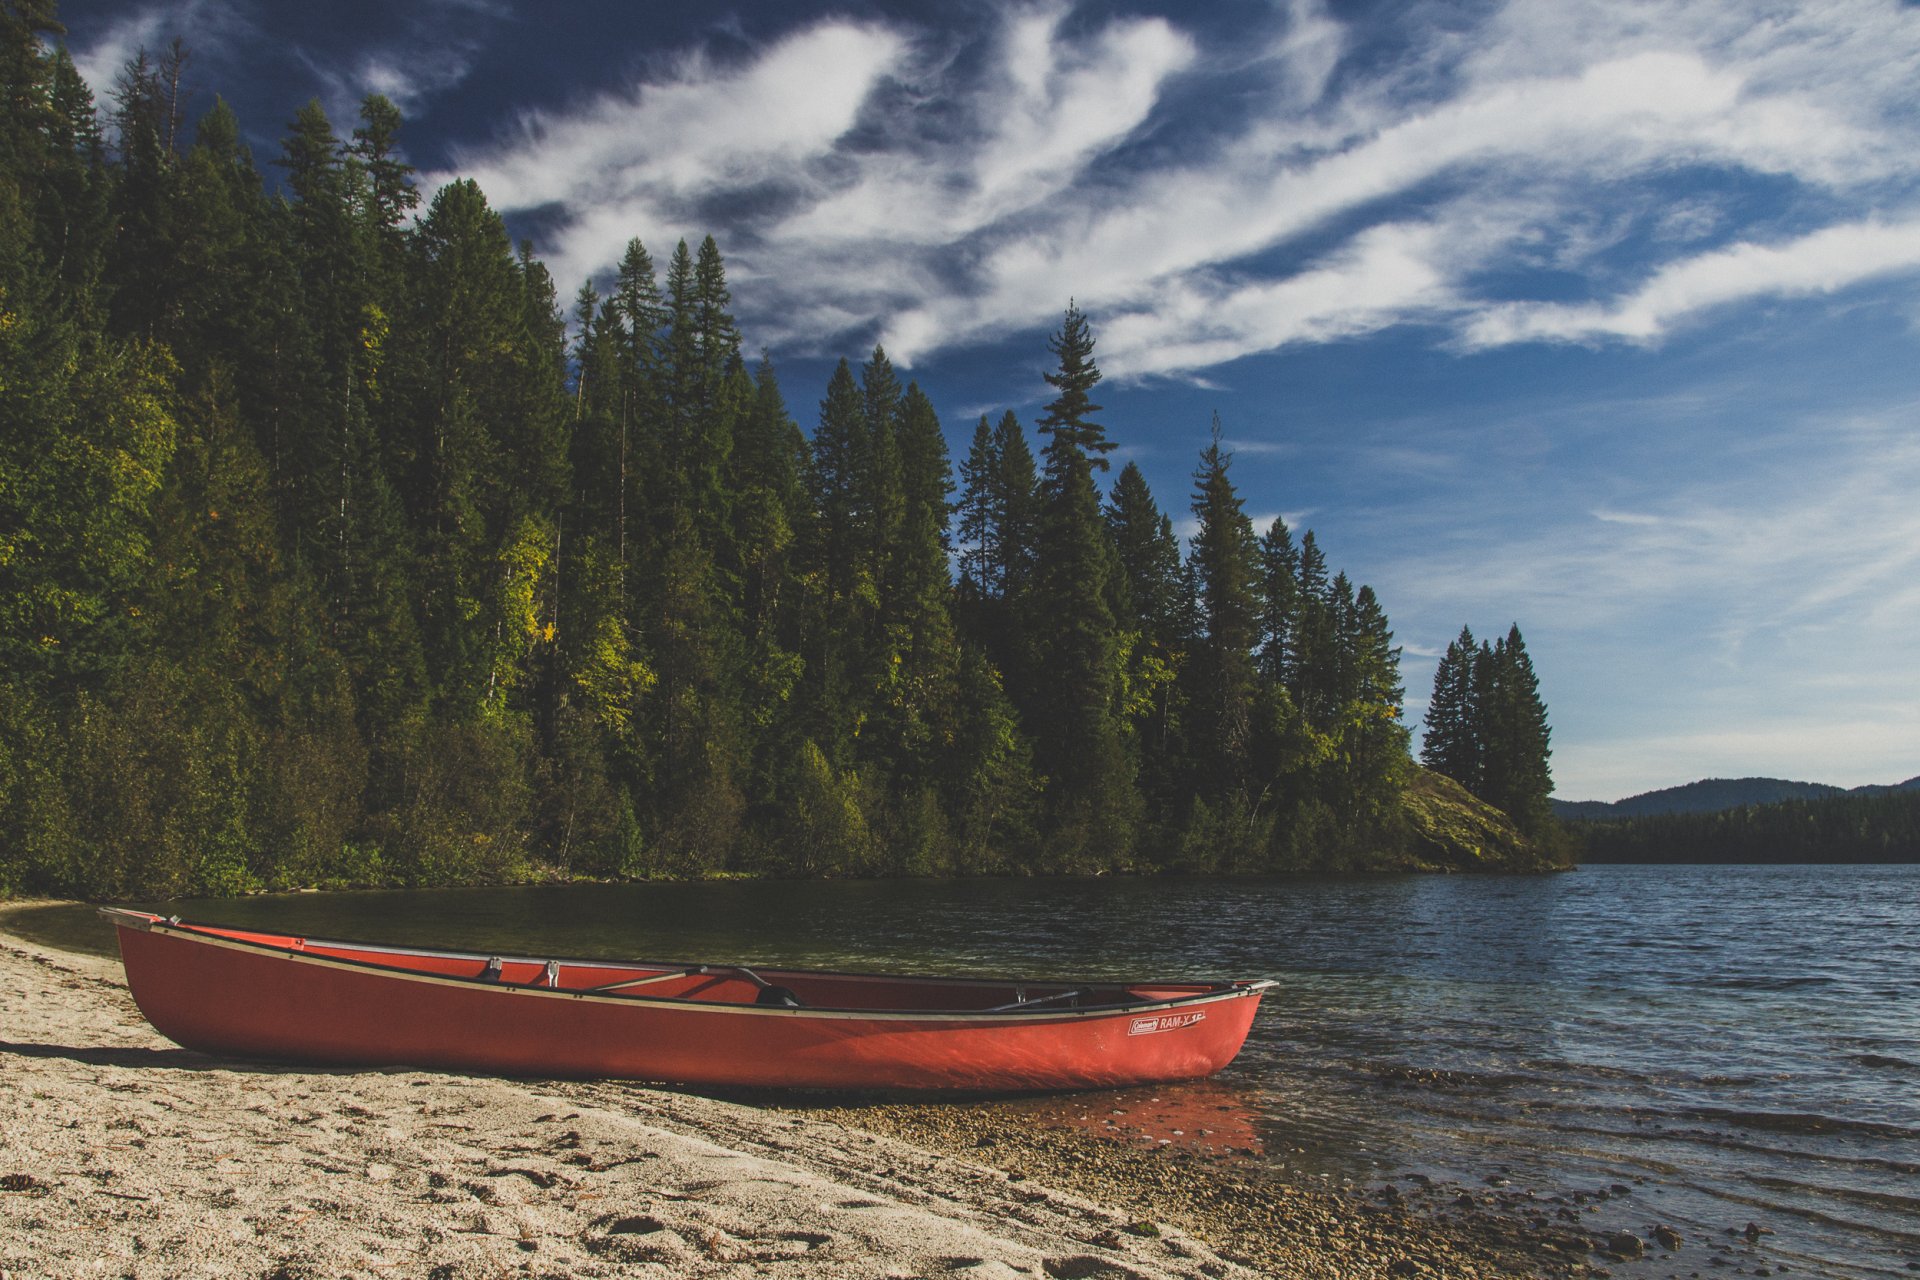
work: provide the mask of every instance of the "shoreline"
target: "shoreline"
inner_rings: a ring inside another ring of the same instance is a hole
[[[1448,1217],[1418,1195],[1381,1197],[1293,1185],[1250,1161],[1176,1145],[1143,1147],[1034,1120],[1021,1100],[923,1103],[717,1097],[613,1082],[534,1081],[413,1071],[312,1069],[216,1060],[171,1045],[135,1009],[116,962],[24,941],[6,928],[14,902],[0,910],[0,1067],[12,1087],[0,1094],[0,1269],[10,1276],[229,1276],[316,1280],[323,1276],[675,1276],[792,1274],[810,1277],[1305,1277],[1582,1275],[1590,1272],[1578,1230],[1537,1231],[1507,1212]]]

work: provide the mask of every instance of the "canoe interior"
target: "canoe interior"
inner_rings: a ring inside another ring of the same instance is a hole
[[[1013,1016],[1162,1003],[1228,992],[1244,984],[1159,982],[1130,984],[892,976],[789,969],[643,961],[618,961],[500,956],[310,938],[282,933],[166,921],[140,912],[140,920],[251,946],[435,977],[622,997],[638,1001],[744,1005],[764,1004],[770,987],[789,993],[802,1009],[858,1012],[996,1012]]]

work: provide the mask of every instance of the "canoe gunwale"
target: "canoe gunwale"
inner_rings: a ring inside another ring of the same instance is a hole
[[[824,1006],[782,1007],[603,990],[548,987],[543,981],[523,984],[429,973],[399,965],[311,953],[300,948],[308,945],[362,950],[402,957],[428,957],[610,969],[702,967],[675,962],[514,955],[301,937],[296,947],[225,937],[205,930],[234,927],[193,922],[120,908],[102,907],[99,913],[121,928],[178,937],[206,946],[277,957],[296,963],[377,975],[393,980],[493,992],[505,996],[530,996],[632,1007],[672,1008],[728,1014],[813,1019],[851,1019],[902,1023],[961,1022],[979,1025],[1035,1025],[1148,1014],[1258,996],[1276,984],[1271,980],[1236,980],[1204,984],[1211,989],[1169,998],[1067,1007],[1049,1003],[1035,1009],[865,1009]],[[1058,980],[875,974],[858,972],[768,968],[774,974],[875,980],[910,985],[916,983],[1020,988],[1089,985]],[[703,968],[716,975],[739,971],[742,966],[712,965]],[[1163,985],[1192,986],[1198,982],[1168,980]]]

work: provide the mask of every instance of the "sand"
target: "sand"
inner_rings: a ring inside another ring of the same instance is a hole
[[[117,963],[48,949],[0,933],[0,1277],[29,1277],[431,1277],[914,1277],[1244,1277],[1253,1275],[1179,1230],[1139,1227],[1131,1215],[969,1161],[854,1128],[751,1106],[624,1085],[510,1080],[413,1071],[317,1070],[218,1061],[173,1046],[148,1026],[128,995]]]
[[[327,1070],[218,1060],[176,1047],[148,1026],[129,996],[117,961],[51,949],[8,933],[0,906],[0,1277],[237,1277],[260,1280],[759,1276],[1075,1280],[1274,1276],[1295,1280],[1605,1276],[1605,1241],[1571,1207],[1524,1190],[1429,1184],[1338,1190],[1286,1181],[1264,1164],[1127,1133],[1043,1122],[1033,1100],[907,1103],[771,1095],[734,1100],[613,1082],[535,1081],[405,1070]],[[1120,1116],[1117,1095],[1072,1095],[1057,1110]]]

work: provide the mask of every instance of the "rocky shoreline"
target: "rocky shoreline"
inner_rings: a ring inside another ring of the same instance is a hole
[[[1289,1183],[1260,1162],[1190,1144],[1137,1143],[1042,1123],[1019,1100],[921,1103],[714,1098],[621,1084],[501,1080],[409,1071],[325,1071],[217,1061],[171,1046],[140,1018],[113,962],[0,936],[0,1269],[7,1276],[240,1276],[290,1280],[336,1276],[527,1277],[770,1275],[889,1277],[1480,1277],[1604,1275],[1580,1226],[1521,1202],[1525,1193],[1420,1186],[1344,1191]]]

